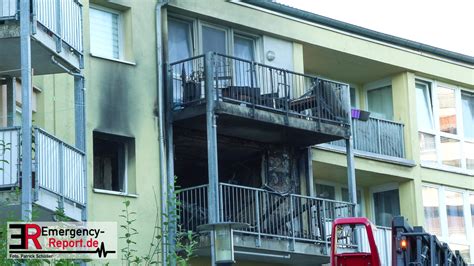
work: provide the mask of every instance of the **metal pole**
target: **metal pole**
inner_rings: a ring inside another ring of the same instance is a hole
[[[30,18],[30,0],[22,0],[20,7],[20,27],[21,35],[20,39],[21,49],[21,67],[22,89],[22,152],[21,163],[22,179],[21,184],[22,188],[21,213],[23,222],[31,220],[32,210],[32,144],[32,133],[31,129],[32,123],[31,95],[32,81],[31,59]]]
[[[353,142],[353,138],[352,134],[349,138],[345,139],[346,145],[347,170],[348,184],[349,196],[350,202],[354,204],[354,210],[353,216],[357,216],[357,194],[356,183],[355,170],[354,161]],[[347,120],[348,120],[352,131],[352,121],[350,113],[351,112],[350,95],[350,91],[349,86],[347,86],[346,95],[345,100],[346,98]]]
[[[208,196],[208,209],[209,223],[214,224],[218,222],[219,212],[218,204],[219,200],[218,183],[218,168],[217,145],[217,130],[215,110],[214,88],[213,84],[214,78],[214,69],[213,60],[214,54],[211,52],[205,55],[205,82],[207,110],[206,115],[207,137],[208,161],[208,177],[209,181]],[[215,266],[214,241],[215,234],[213,230],[211,233],[211,257],[212,265]]]
[[[84,81],[84,77],[80,76],[74,76],[74,90],[75,112],[75,147],[84,152],[85,148],[85,96]]]

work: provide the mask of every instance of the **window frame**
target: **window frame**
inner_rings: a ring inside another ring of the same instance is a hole
[[[204,54],[203,49],[204,44],[203,39],[203,27],[206,27],[222,31],[225,33],[225,38],[224,36],[225,42],[225,46],[226,54],[234,54],[229,52],[231,51],[230,46],[230,45],[233,41],[233,38],[231,38],[231,32],[229,27],[227,27],[215,24],[200,20],[197,21],[198,27],[198,33],[197,31],[198,37],[198,50],[200,54]]]
[[[417,121],[418,139],[419,137],[419,132],[435,136],[435,142],[437,159],[437,163],[426,162],[422,162],[420,157],[420,165],[423,167],[431,168],[468,175],[474,175],[474,169],[467,169],[465,149],[465,142],[474,143],[474,139],[466,138],[464,136],[464,124],[462,110],[462,102],[461,95],[462,91],[472,92],[462,87],[431,79],[415,76],[415,84],[418,82],[429,84],[429,87],[432,98],[432,110],[434,125],[434,129],[432,130],[420,129]],[[450,89],[453,89],[455,94],[457,134],[453,134],[444,132],[441,132],[440,128],[439,113],[439,103],[437,93],[438,86]],[[442,162],[441,141],[441,137],[458,140],[460,143],[460,151],[461,166],[457,167],[443,164]],[[420,100],[415,99],[415,103]]]
[[[422,182],[422,187],[434,188],[438,190],[438,196],[439,202],[438,202],[440,218],[440,223],[442,235],[436,237],[441,241],[451,244],[461,245],[469,247],[471,256],[471,262],[474,262],[474,225],[472,222],[470,206],[469,199],[470,195],[474,195],[474,191],[467,190],[458,188],[435,184]],[[457,239],[450,239],[449,234],[448,219],[446,205],[446,191],[453,192],[461,193],[463,198],[463,203],[464,223],[466,235],[465,241]],[[424,214],[422,219],[425,219]],[[471,239],[468,237],[471,236]]]
[[[118,58],[114,58],[112,55],[112,57],[101,54],[93,53],[92,50],[92,46],[91,37],[89,40],[90,53],[92,56],[104,58],[114,60],[125,60],[124,57],[124,36],[123,13],[122,11],[113,9],[95,4],[90,4],[89,7],[89,35],[92,35],[90,34],[92,30],[90,16],[90,9],[94,9],[105,12],[118,15],[117,16],[118,38]]]
[[[191,48],[191,57],[192,57],[198,54],[197,50],[198,50],[196,37],[197,27],[197,21],[196,19],[192,19],[188,17],[177,14],[169,14],[167,20],[173,20],[179,22],[188,24],[190,26],[190,30],[191,44],[190,42]],[[169,55],[167,57],[169,60]],[[174,63],[172,62],[167,62],[170,63]]]

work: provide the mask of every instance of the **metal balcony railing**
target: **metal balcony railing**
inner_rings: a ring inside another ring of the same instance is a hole
[[[330,243],[331,223],[335,218],[352,216],[353,210],[353,204],[345,202],[331,200],[292,194],[280,194],[261,189],[221,183],[219,189],[219,204],[220,222],[229,222],[244,223],[250,226],[246,229],[234,231],[239,234],[252,235],[256,237],[258,244],[265,238],[271,238],[286,239],[292,243],[299,242],[306,242],[320,245],[327,248]],[[197,227],[208,223],[207,184],[196,187],[184,189],[178,192],[178,199],[181,208],[179,223],[182,230],[188,230],[197,231]]]
[[[82,21],[82,4],[77,0],[33,0],[32,2],[33,26],[36,31],[36,26],[40,26],[38,28],[46,31],[56,38],[58,45],[66,44],[78,53],[82,54],[83,50]],[[0,3],[0,20],[19,19],[19,0],[2,0]]]
[[[369,121],[363,121],[356,119],[352,119],[352,132],[354,149],[361,151],[388,156],[401,158],[405,158],[404,139],[404,124],[387,120],[375,118],[369,118]],[[339,140],[328,143],[328,144],[345,147],[345,140]]]
[[[204,68],[206,56],[198,56],[170,64],[170,68],[172,95],[172,107],[177,110],[205,102],[205,85],[206,76],[211,75],[214,89],[212,99],[246,106],[285,114],[289,116],[328,123],[349,126],[350,122],[349,97],[349,86],[343,83],[290,71],[234,57],[218,54],[213,54],[209,59],[213,68],[212,74]]]
[[[35,172],[33,180],[34,182],[33,186],[35,190],[44,189],[59,196],[81,205],[85,205],[85,170],[86,165],[84,153],[69,145],[41,129],[35,128],[34,132],[33,159]],[[2,169],[0,172],[0,187],[10,187],[19,186],[21,174],[21,139],[20,128],[6,128],[0,130],[0,165]]]

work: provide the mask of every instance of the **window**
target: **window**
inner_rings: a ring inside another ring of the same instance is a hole
[[[465,91],[455,86],[441,83],[437,81],[420,80],[416,80],[416,92],[417,120],[419,133],[420,155],[420,160],[423,166],[431,166],[440,167],[445,170],[450,170],[465,169],[468,174],[474,173],[474,139],[474,93]]]
[[[416,84],[417,110],[417,115],[418,127],[422,129],[434,129],[434,124],[432,110],[432,104],[430,91],[428,83],[417,82]]]
[[[357,202],[359,206],[358,210],[357,208],[357,213],[359,217],[362,217],[363,215],[361,205],[362,207],[362,200],[361,191],[359,190],[357,190]],[[342,197],[342,201],[350,202],[349,195],[349,190],[346,188],[341,188]]]
[[[459,250],[468,263],[473,261],[469,254],[474,254],[474,228],[474,191],[462,190],[449,187],[427,184],[423,184],[422,191],[424,211],[425,229],[429,232],[436,235],[440,241],[448,243],[452,250]]]
[[[350,87],[350,95],[351,107],[353,108],[357,108],[356,99],[356,88],[352,87]]]
[[[191,23],[173,19],[168,20],[168,36],[169,58],[169,62],[174,62],[185,59],[191,57],[193,53],[192,38],[192,27]]]
[[[368,90],[367,93],[368,110],[371,112],[374,117],[381,118],[389,120],[393,119],[393,109],[392,90],[391,86],[382,87]]]
[[[400,215],[399,193],[398,189],[391,190],[378,192],[373,193],[374,210],[375,218],[375,224],[383,226],[391,227],[392,218],[395,216]]]
[[[236,57],[244,59],[249,61],[253,61],[255,60],[255,56],[254,52],[255,42],[253,39],[237,35],[235,35],[234,38],[234,57]]]
[[[129,147],[132,142],[129,138],[96,132],[94,132],[93,142],[94,166],[94,188],[111,191],[127,193],[127,175],[129,160],[128,152]]]
[[[214,52],[222,54],[227,54],[227,44],[226,40],[227,36],[226,30],[214,27],[208,26],[202,26],[202,53]]]
[[[437,188],[429,187],[424,186],[422,190],[423,204],[424,209],[425,225],[425,229],[429,232],[436,235],[440,236],[442,234],[441,227],[440,219],[439,204],[439,197]]]
[[[89,9],[90,29],[90,47],[92,54],[109,58],[119,59],[122,57],[121,44],[122,33],[121,20],[121,13],[104,8],[92,7]]]
[[[437,92],[438,101],[439,105],[438,110],[439,117],[440,131],[453,134],[457,134],[457,125],[456,108],[455,89],[446,88],[438,85]]]
[[[315,186],[316,192],[316,197],[327,199],[335,200],[336,199],[335,194],[335,187],[333,186],[320,184],[316,184]]]
[[[463,197],[462,193],[458,192],[451,191],[445,190],[445,200],[447,217],[447,221],[449,236],[452,239],[459,239],[463,240],[466,239],[466,233],[463,208],[464,204],[463,201]]]

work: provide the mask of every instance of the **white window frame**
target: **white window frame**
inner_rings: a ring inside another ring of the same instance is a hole
[[[422,183],[422,186],[425,187],[434,188],[438,190],[438,196],[439,202],[438,202],[440,218],[440,222],[442,235],[437,237],[439,240],[447,243],[468,246],[470,250],[471,263],[474,262],[474,225],[472,222],[470,207],[470,203],[469,196],[474,194],[474,191],[471,191],[442,185],[427,183]],[[445,192],[447,191],[461,193],[463,197],[463,202],[464,222],[466,233],[466,241],[460,241],[457,239],[453,239],[453,240],[449,238],[449,232],[447,216],[447,212],[445,198]]]
[[[467,169],[466,164],[466,156],[464,150],[464,143],[467,142],[474,143],[474,139],[464,138],[464,129],[463,124],[461,92],[464,91],[472,92],[471,91],[458,86],[453,85],[438,81],[417,76],[415,78],[415,82],[421,82],[429,84],[429,87],[432,98],[432,112],[434,123],[434,130],[420,129],[418,126],[418,132],[436,136],[435,139],[437,162],[436,163],[422,162],[420,157],[420,165],[423,167],[432,168],[450,172],[460,173],[461,174],[474,175],[474,170]],[[439,102],[437,98],[437,91],[438,85],[449,89],[453,89],[455,93],[456,107],[457,134],[453,134],[440,131],[439,116],[438,107],[439,109]],[[441,137],[454,139],[460,142],[461,167],[456,167],[442,164],[441,141]],[[420,101],[417,98],[416,101]]]
[[[117,15],[118,37],[118,49],[119,57],[117,58],[106,56],[101,54],[93,53],[91,48],[90,50],[90,54],[95,57],[97,57],[114,60],[124,60],[124,34],[123,17],[123,13],[120,11],[94,4],[90,4],[89,9],[94,9],[109,13],[116,14]],[[89,20],[89,31],[91,31],[91,26]],[[90,43],[90,48],[92,47],[92,43]]]
[[[400,191],[399,188],[399,184],[394,182],[390,183],[388,183],[371,187],[369,188],[370,202],[371,202],[370,207],[370,212],[373,219],[374,224],[376,224],[376,221],[374,196],[375,193],[385,192],[387,191],[396,190]],[[400,213],[401,211],[400,196],[399,195],[399,199]],[[381,225],[376,225],[379,226]]]
[[[168,21],[172,20],[173,21],[186,24],[189,26],[190,44],[191,46],[190,57],[193,57],[196,53],[196,37],[195,39],[196,24],[195,20],[192,20],[188,18],[176,15],[173,14],[168,17]],[[172,63],[174,62],[170,62],[168,63]]]
[[[210,23],[200,20],[198,20],[198,40],[199,45],[198,50],[200,54],[203,54],[203,27],[205,27],[212,28],[217,30],[224,31],[225,35],[225,46],[226,54],[232,54],[231,51],[230,47],[233,40],[231,33],[231,31],[229,27],[222,26]]]

